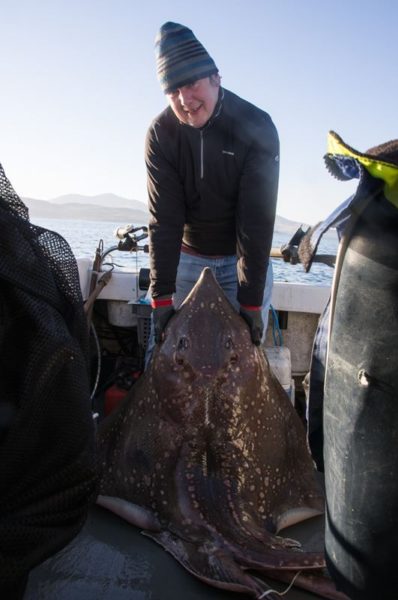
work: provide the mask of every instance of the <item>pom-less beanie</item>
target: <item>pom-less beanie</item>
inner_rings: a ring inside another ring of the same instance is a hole
[[[217,68],[214,61],[203,46],[198,40],[190,29],[180,24],[171,22],[166,22],[160,29],[155,41],[156,58],[158,78],[162,88],[165,93],[169,93],[178,88],[218,72]]]

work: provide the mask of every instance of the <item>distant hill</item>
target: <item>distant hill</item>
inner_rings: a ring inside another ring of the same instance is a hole
[[[301,225],[305,231],[308,227],[308,225],[302,222],[298,222],[290,220],[281,216],[277,215],[275,222],[275,229],[281,232],[295,232]]]
[[[94,196],[87,196],[76,194],[63,195],[48,201],[30,198],[22,198],[29,209],[30,217],[35,218],[52,218],[106,221],[114,222],[144,224],[148,222],[149,214],[146,204],[140,201],[124,198],[111,193],[107,193]],[[290,220],[277,215],[275,225],[275,229],[282,233],[294,233],[302,223]],[[307,225],[303,224],[304,230]]]
[[[138,201],[133,200],[129,201],[131,208],[127,205],[123,206],[123,202],[128,200],[109,194],[105,194],[100,197],[89,197],[73,195],[58,198],[53,201],[46,201],[29,198],[22,198],[29,210],[30,217],[35,218],[52,218],[86,220],[103,221],[144,224],[148,222],[148,213],[146,205]],[[75,201],[61,202],[62,198],[69,198]],[[110,196],[112,197],[109,203],[105,205],[105,199]],[[92,200],[99,198],[103,203],[97,203]]]
[[[147,212],[147,205],[143,202],[137,200],[125,198],[112,193],[106,193],[98,195],[90,196],[76,194],[70,194],[59,196],[50,200],[51,203],[58,204],[66,204],[75,203],[108,207],[122,207]]]

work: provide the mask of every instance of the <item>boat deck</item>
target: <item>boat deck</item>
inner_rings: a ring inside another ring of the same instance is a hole
[[[140,534],[140,530],[130,525],[112,513],[95,505],[90,511],[87,521],[79,535],[63,549],[40,565],[31,572],[25,594],[24,600],[197,600],[244,600],[250,596],[217,589],[203,583],[191,575],[170,555],[154,542]],[[307,549],[319,549],[322,544],[323,518],[317,517],[283,531],[283,535],[300,540]],[[288,600],[316,600],[319,596],[294,588],[282,597]],[[268,580],[273,589],[283,591],[288,585]]]

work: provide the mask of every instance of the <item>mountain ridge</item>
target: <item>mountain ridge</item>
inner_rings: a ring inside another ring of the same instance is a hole
[[[51,218],[102,221],[119,222],[136,222],[142,224],[148,222],[149,214],[145,205],[138,201],[131,201],[132,207],[115,205],[111,206],[87,202],[80,200],[73,202],[59,202],[47,201],[24,197],[23,200],[29,210],[30,217],[35,219],[40,218]],[[76,197],[84,199],[84,196],[74,195],[68,195],[68,197]],[[142,205],[138,208],[134,208],[134,205]]]
[[[110,192],[94,195],[85,195],[73,193],[58,196],[48,201],[52,204],[68,204],[73,203],[109,207],[115,206],[119,207],[130,208],[147,212],[147,206],[144,202],[134,199],[129,199]]]
[[[149,214],[146,204],[140,201],[125,198],[112,193],[106,193],[98,195],[88,196],[77,194],[66,194],[47,201],[28,197],[21,198],[28,208],[31,218],[52,218],[103,221],[144,224],[148,222]],[[290,220],[277,214],[274,228],[282,232],[294,232],[300,225],[309,226],[301,222]]]

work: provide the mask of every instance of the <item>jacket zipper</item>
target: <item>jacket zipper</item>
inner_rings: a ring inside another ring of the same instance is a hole
[[[203,137],[203,132],[201,129],[200,134],[200,178],[203,179],[204,177],[204,172],[203,153],[203,144],[204,146]]]
[[[200,179],[202,180],[204,177],[204,143],[203,132],[213,123],[214,119],[218,117],[221,111],[223,103],[224,95],[224,91],[221,87],[221,95],[218,108],[216,113],[212,116],[208,123],[204,127],[204,128],[200,130]]]

